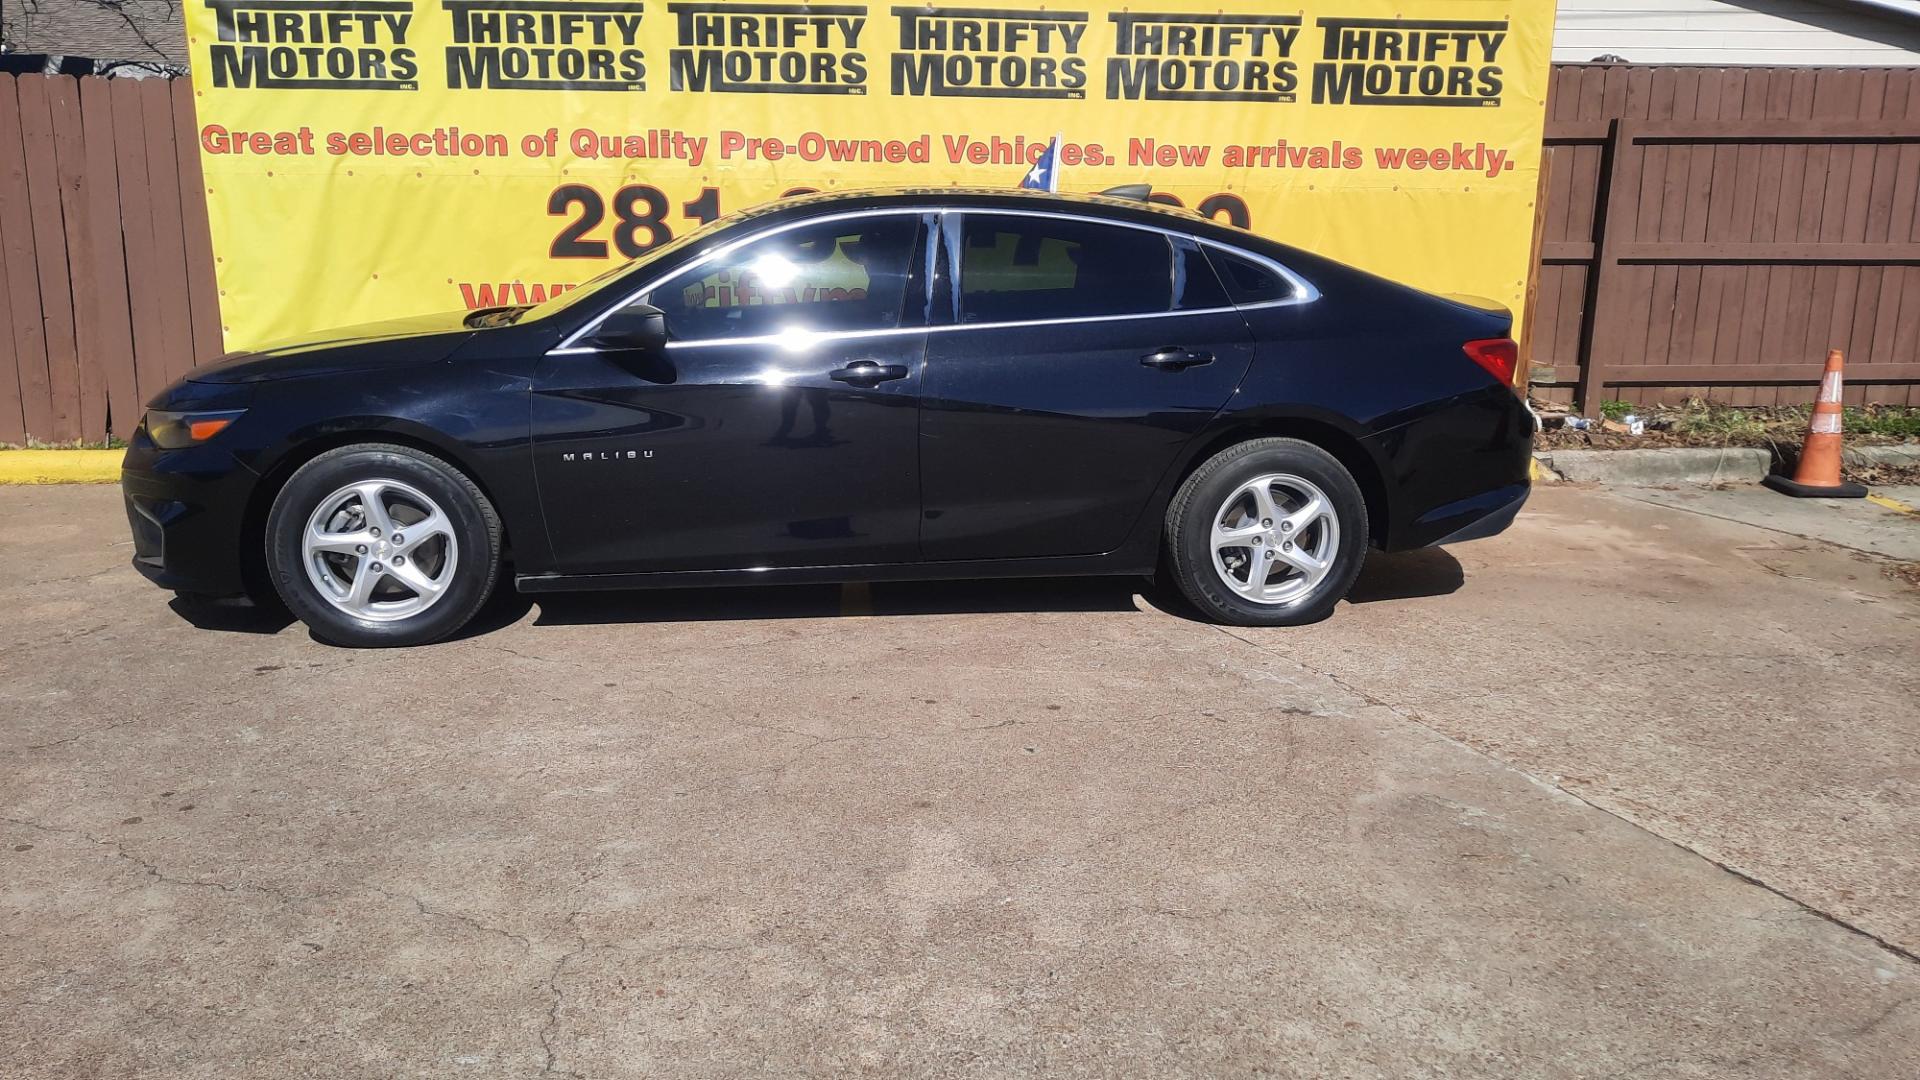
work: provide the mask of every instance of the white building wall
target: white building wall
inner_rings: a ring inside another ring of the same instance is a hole
[[[1553,56],[1556,62],[1585,62],[1609,53],[1642,64],[1783,65],[1906,66],[1920,64],[1920,19],[1913,23],[1855,12],[1809,0],[1746,0],[1736,3],[1719,0],[1559,0]],[[1920,2],[1898,0],[1894,5],[1920,13]]]

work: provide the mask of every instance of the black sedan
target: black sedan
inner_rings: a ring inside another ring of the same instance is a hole
[[[277,595],[323,639],[354,645],[403,645],[442,639],[469,621],[506,572],[522,592],[698,585],[1048,575],[1166,574],[1206,617],[1233,624],[1288,625],[1322,619],[1350,587],[1370,546],[1396,550],[1490,536],[1511,522],[1527,495],[1532,417],[1516,392],[1509,312],[1490,302],[1430,295],[1188,213],[1120,198],[938,188],[800,197],[720,220],[545,303],[361,326],[223,358],[155,397],[125,457],[124,486],[138,569],[166,588],[195,595]]]

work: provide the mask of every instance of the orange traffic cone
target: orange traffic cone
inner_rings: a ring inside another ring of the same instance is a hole
[[[1778,474],[1769,474],[1762,483],[1774,490],[1796,497],[1861,498],[1868,493],[1863,485],[1844,482],[1841,477],[1843,443],[1841,402],[1843,355],[1839,349],[1829,350],[1822,380],[1793,479]]]

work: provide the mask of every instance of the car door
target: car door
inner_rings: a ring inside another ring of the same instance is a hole
[[[558,567],[565,572],[638,572],[896,562],[918,557],[917,407],[925,343],[925,215],[911,211],[846,214],[770,228],[673,273],[631,301],[664,311],[668,343],[654,356],[595,349],[590,340],[547,356],[534,383],[532,420],[536,476]]]
[[[1163,230],[1047,213],[971,212],[948,216],[943,228],[941,302],[952,318],[929,338],[923,394],[921,465],[923,499],[922,550],[930,561],[1099,554],[1119,547],[1176,454],[1224,404],[1252,360],[1251,336],[1195,242]]]

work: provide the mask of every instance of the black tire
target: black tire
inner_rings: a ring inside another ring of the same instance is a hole
[[[1176,586],[1205,619],[1231,625],[1266,626],[1300,625],[1324,620],[1348,591],[1363,565],[1368,546],[1368,514],[1363,494],[1347,469],[1332,455],[1312,443],[1290,438],[1264,438],[1233,445],[1208,459],[1186,479],[1169,505],[1165,528],[1166,555]],[[1285,604],[1258,603],[1229,589],[1215,567],[1211,550],[1213,518],[1239,487],[1265,474],[1285,474],[1309,481],[1325,495],[1337,524],[1337,536],[1332,538],[1332,564],[1318,584]]]
[[[267,567],[274,587],[289,609],[325,642],[354,647],[392,647],[425,644],[450,636],[470,621],[492,594],[501,566],[502,531],[498,516],[488,499],[469,478],[443,460],[411,447],[391,444],[357,444],[326,451],[297,470],[275,498],[265,529]],[[436,502],[447,519],[458,553],[439,599],[416,614],[388,621],[361,618],[334,605],[308,577],[303,540],[307,522],[323,500],[347,485],[372,479],[406,484]]]

